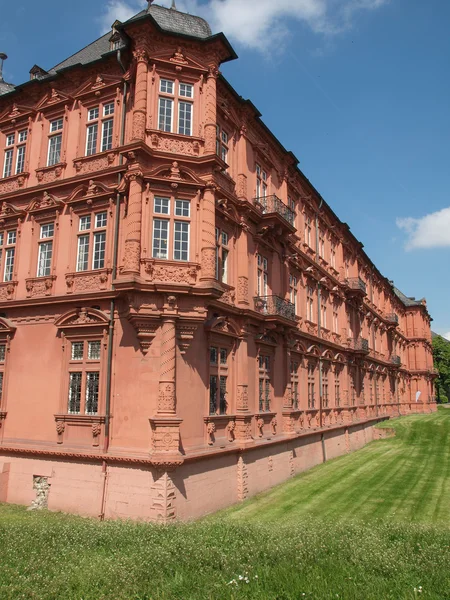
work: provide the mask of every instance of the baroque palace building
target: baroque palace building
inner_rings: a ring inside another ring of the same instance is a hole
[[[406,297],[378,271],[346,224],[341,221],[299,169],[297,160],[264,125],[254,104],[241,98],[219,72],[220,65],[237,57],[223,33],[213,35],[204,19],[152,4],[127,22],[115,22],[110,32],[48,71],[35,64],[26,83],[14,87],[0,79],[0,500],[109,518],[126,517],[165,521],[196,517],[241,500],[322,461],[358,448],[374,437],[375,423],[394,415],[435,411],[430,321],[425,302]]]

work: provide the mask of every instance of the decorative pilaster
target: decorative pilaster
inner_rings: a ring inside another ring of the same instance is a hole
[[[175,368],[176,366],[176,320],[172,317],[165,318],[163,320],[161,330],[161,353],[160,376],[157,414],[172,415],[176,414]]]
[[[216,129],[217,117],[216,113],[217,109],[217,95],[216,86],[218,74],[218,70],[216,66],[212,66],[209,71],[206,84],[205,119],[205,154],[215,154],[216,150]]]
[[[215,238],[215,185],[211,182],[205,189],[203,195],[202,226],[201,268],[202,268],[201,280],[215,280],[215,255],[216,251]]]
[[[137,62],[136,73],[135,102],[135,107],[133,112],[132,131],[132,140],[145,140],[147,105],[148,69],[148,57],[146,51],[141,48],[137,48],[134,53],[134,57]]]
[[[129,198],[127,218],[124,260],[124,267],[122,273],[140,274],[141,242],[142,214],[142,200],[143,180],[141,171],[130,171],[127,175],[129,182]]]
[[[248,495],[248,477],[247,466],[244,459],[243,455],[240,455],[237,462],[237,493],[238,501],[242,501],[246,499]]]

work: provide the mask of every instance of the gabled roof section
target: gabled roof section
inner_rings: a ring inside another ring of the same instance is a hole
[[[212,32],[210,26],[203,18],[181,12],[174,8],[167,8],[157,5],[150,4],[147,10],[142,11],[128,21],[130,22],[140,18],[147,14],[152,16],[161,29],[165,31],[202,39],[206,39],[212,36]]]

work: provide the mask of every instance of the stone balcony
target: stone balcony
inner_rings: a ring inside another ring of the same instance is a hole
[[[386,314],[385,316],[385,320],[388,324],[388,325],[396,327],[399,323],[399,318],[397,314],[393,313],[389,314]]]
[[[361,354],[367,355],[370,353],[369,344],[368,340],[362,337],[359,337],[355,339],[348,339],[348,347],[356,353]]]
[[[296,320],[294,304],[278,296],[272,295],[274,296],[260,296],[254,297],[254,303],[255,311],[261,314],[269,316],[281,317],[292,321]]]
[[[354,295],[364,297],[367,293],[366,283],[359,277],[355,278],[347,278],[345,282],[347,289],[349,295]]]
[[[401,359],[399,356],[395,355],[391,355],[389,362],[390,362],[392,366],[396,367],[400,367],[401,365]]]
[[[263,215],[278,218],[290,225],[293,230],[294,227],[295,214],[289,207],[282,202],[282,200],[275,195],[268,196],[254,198],[254,202],[262,211]]]

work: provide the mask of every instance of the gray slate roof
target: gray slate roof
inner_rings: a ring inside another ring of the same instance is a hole
[[[165,31],[203,39],[206,39],[212,35],[210,27],[204,19],[173,9],[169,9],[158,5],[150,5],[147,9],[142,11],[130,19],[126,23],[145,17],[147,14],[151,15],[158,25]],[[53,74],[59,70],[78,64],[88,64],[97,60],[110,51],[110,42],[111,32],[108,33],[57,65],[49,71]]]
[[[401,292],[398,288],[394,287],[394,292],[397,296],[403,303],[406,306],[418,306],[422,305],[422,301],[421,300],[417,300],[414,298],[408,297]]]
[[[0,80],[0,96],[9,92],[15,89],[15,86],[11,84],[7,83],[2,80]]]

